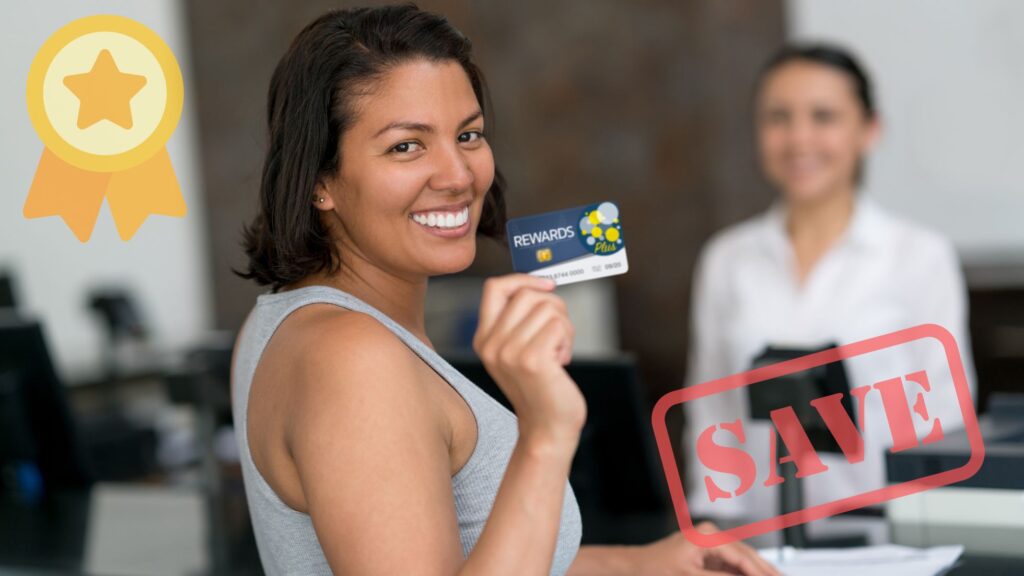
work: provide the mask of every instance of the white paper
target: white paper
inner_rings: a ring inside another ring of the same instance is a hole
[[[797,550],[789,547],[759,550],[760,555],[774,565],[787,576],[816,576],[827,572],[828,576],[864,576],[867,572],[874,576],[936,576],[953,565],[963,552],[964,546],[942,546],[923,549],[893,545],[830,549],[805,549]]]

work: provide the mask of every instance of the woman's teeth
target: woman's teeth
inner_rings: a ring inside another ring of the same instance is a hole
[[[469,212],[468,206],[457,212],[440,212],[418,213],[412,215],[412,219],[419,224],[430,227],[443,228],[456,228],[465,224],[468,219]]]

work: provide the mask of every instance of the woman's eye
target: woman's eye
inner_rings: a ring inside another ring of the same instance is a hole
[[[463,133],[459,135],[458,140],[461,143],[468,143],[476,141],[483,138],[483,133],[479,131],[469,131]]]
[[[402,142],[395,145],[389,150],[389,152],[401,154],[404,154],[417,151],[423,148],[421,144],[417,142],[408,141],[410,142]]]
[[[826,124],[834,120],[836,115],[832,111],[828,110],[818,110],[813,113],[813,117],[815,122],[821,124]]]
[[[769,110],[764,116],[766,123],[773,125],[781,125],[786,123],[789,121],[790,115],[787,111],[781,110]]]

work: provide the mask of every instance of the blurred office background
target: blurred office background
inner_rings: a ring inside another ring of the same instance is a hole
[[[273,67],[295,34],[318,14],[349,2],[220,1],[81,2],[58,0],[9,6],[0,60],[4,190],[0,208],[0,307],[6,307],[8,338],[34,318],[43,333],[58,392],[44,406],[67,404],[76,453],[82,456],[87,497],[59,506],[67,518],[13,504],[3,506],[0,564],[97,573],[259,573],[238,476],[227,404],[227,365],[234,336],[262,289],[232,274],[245,263],[239,244],[241,226],[254,215],[263,149],[265,93]],[[992,392],[1024,392],[1024,139],[1024,74],[1024,5],[1012,0],[943,1],[917,0],[620,1],[496,1],[440,0],[419,2],[421,7],[444,13],[471,39],[494,98],[494,154],[509,183],[509,216],[520,216],[605,200],[620,204],[629,245],[630,272],[622,277],[563,289],[578,328],[581,379],[622,375],[636,389],[636,419],[605,425],[630,430],[642,445],[623,446],[623,453],[650,451],[649,413],[654,400],[681,385],[687,360],[690,282],[697,252],[711,233],[766,209],[774,194],[759,176],[753,141],[752,90],[756,73],[769,54],[789,39],[830,39],[854,48],[873,74],[886,133],[869,161],[865,190],[882,205],[941,232],[954,241],[968,278],[981,409]],[[120,241],[108,210],[103,207],[89,243],[80,243],[59,218],[26,220],[21,211],[43,147],[25,114],[24,83],[33,56],[48,36],[72,19],[102,13],[128,16],[155,30],[173,49],[185,78],[185,111],[167,146],[189,210],[185,218],[150,217],[130,242]],[[477,263],[462,276],[438,279],[431,288],[428,324],[441,350],[466,363],[481,278],[511,271],[504,247],[482,240]],[[663,491],[656,461],[650,477],[622,481]],[[668,505],[661,494],[634,503],[646,512]],[[647,524],[633,531],[636,539],[666,528]],[[613,532],[594,531],[593,540],[614,540]]]

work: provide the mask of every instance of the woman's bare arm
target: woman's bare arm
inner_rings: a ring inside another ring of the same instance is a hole
[[[426,387],[416,380],[421,361],[391,333],[373,319],[359,314],[345,314],[345,319],[324,327],[317,339],[322,345],[311,348],[296,364],[295,392],[289,401],[287,444],[298,471],[306,503],[321,545],[333,571],[338,574],[545,574],[549,573],[558,530],[567,473],[575,444],[550,434],[528,432],[522,435],[513,453],[486,527],[469,558],[463,559],[452,492],[450,462],[443,415],[433,408]]]
[[[401,573],[454,574],[462,561],[450,482],[449,458],[443,429],[421,383],[417,381],[416,357],[387,329],[368,316],[348,312],[320,322],[316,346],[312,346],[296,361],[294,391],[289,398],[286,443],[299,475],[306,506],[326,558],[335,574],[392,574]]]

